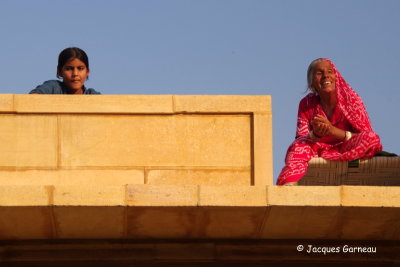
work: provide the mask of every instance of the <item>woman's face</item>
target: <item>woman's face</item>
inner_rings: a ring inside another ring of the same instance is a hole
[[[336,87],[335,86],[335,73],[333,68],[329,62],[324,60],[324,61],[317,62],[314,67],[314,73],[313,77],[312,86],[311,86],[314,90],[320,94],[323,93],[329,93],[335,91]]]
[[[86,66],[84,62],[83,63],[80,59],[74,58],[72,58],[63,66],[60,73],[59,74],[63,79],[63,81],[71,91],[79,93],[83,87],[85,82],[86,81],[89,74],[89,70]]]

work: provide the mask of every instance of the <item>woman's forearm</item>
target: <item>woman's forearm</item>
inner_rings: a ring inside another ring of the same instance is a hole
[[[350,132],[346,134],[346,131],[338,128],[334,126],[330,126],[333,128],[331,128],[329,136],[330,136],[338,140],[339,141],[343,141],[352,137],[353,133]]]

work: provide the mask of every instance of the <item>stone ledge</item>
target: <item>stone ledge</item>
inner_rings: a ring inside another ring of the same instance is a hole
[[[249,96],[239,95],[174,95],[174,112],[180,112],[195,113],[199,112],[204,113],[212,113],[216,112],[220,113],[229,112],[227,113],[236,112],[251,113],[256,112],[271,113],[271,96],[259,95]]]
[[[400,207],[400,187],[385,187],[381,186],[371,187],[367,186],[361,187],[361,191],[359,186],[342,186],[342,190],[341,194],[342,196],[341,201],[341,205],[345,206],[362,207],[392,207],[396,208]]]
[[[305,187],[301,186],[270,186],[267,188],[268,192],[267,194],[268,198],[268,205],[277,206],[341,206],[341,187],[337,187],[332,186],[328,187],[314,186]]]
[[[135,184],[103,186],[86,184],[88,185],[0,185],[0,206],[93,206],[206,206],[238,207],[277,206],[292,206],[339,207],[343,206],[350,207],[377,207],[400,208],[400,187],[365,186],[361,187],[353,186],[310,186],[306,187],[260,186],[214,186],[192,185],[165,185]]]
[[[160,114],[169,114],[173,113],[173,104],[171,95],[126,95],[122,96],[118,95],[82,95],[78,96],[74,95],[14,95],[14,112],[19,113],[67,113],[80,114],[84,113],[97,114],[111,113],[112,114],[147,114],[151,113]],[[0,95],[0,100],[2,96]]]
[[[147,185],[108,186],[0,186],[0,239],[17,239],[114,238],[120,239],[135,238],[158,239],[156,238],[189,239],[220,238],[284,239],[303,238],[332,239],[387,240],[400,240],[400,188],[370,187],[286,187],[268,186],[264,187],[244,186],[183,186]],[[388,196],[387,201],[382,195]]]
[[[71,113],[78,114],[82,113],[99,114],[109,113],[116,114],[162,114],[185,113],[250,113],[257,112],[265,114],[271,114],[271,96],[265,95],[82,95],[78,96],[72,95],[40,95],[18,94],[0,94],[0,112],[15,113]]]
[[[15,111],[14,106],[14,95],[12,94],[0,94],[0,112],[5,113],[13,112]]]
[[[198,186],[194,185],[183,185],[179,186],[169,185],[127,185],[126,190],[126,205],[131,206],[165,206],[169,207],[174,206],[196,206],[198,203]]]

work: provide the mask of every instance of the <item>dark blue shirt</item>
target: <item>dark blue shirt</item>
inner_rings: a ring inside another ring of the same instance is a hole
[[[35,93],[40,94],[71,94],[70,90],[67,87],[63,82],[56,80],[48,80],[43,83],[43,84],[38,86],[34,89],[29,92],[31,94]],[[98,92],[91,88],[87,88],[83,87],[83,94],[100,94],[102,93]]]

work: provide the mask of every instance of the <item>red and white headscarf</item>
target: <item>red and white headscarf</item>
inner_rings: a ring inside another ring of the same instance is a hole
[[[370,120],[363,102],[359,95],[358,95],[344,79],[331,60],[325,58],[321,58],[329,62],[334,70],[336,79],[335,81],[337,93],[338,103],[339,107],[348,121],[352,124],[355,129],[360,132],[367,131],[372,131]]]

